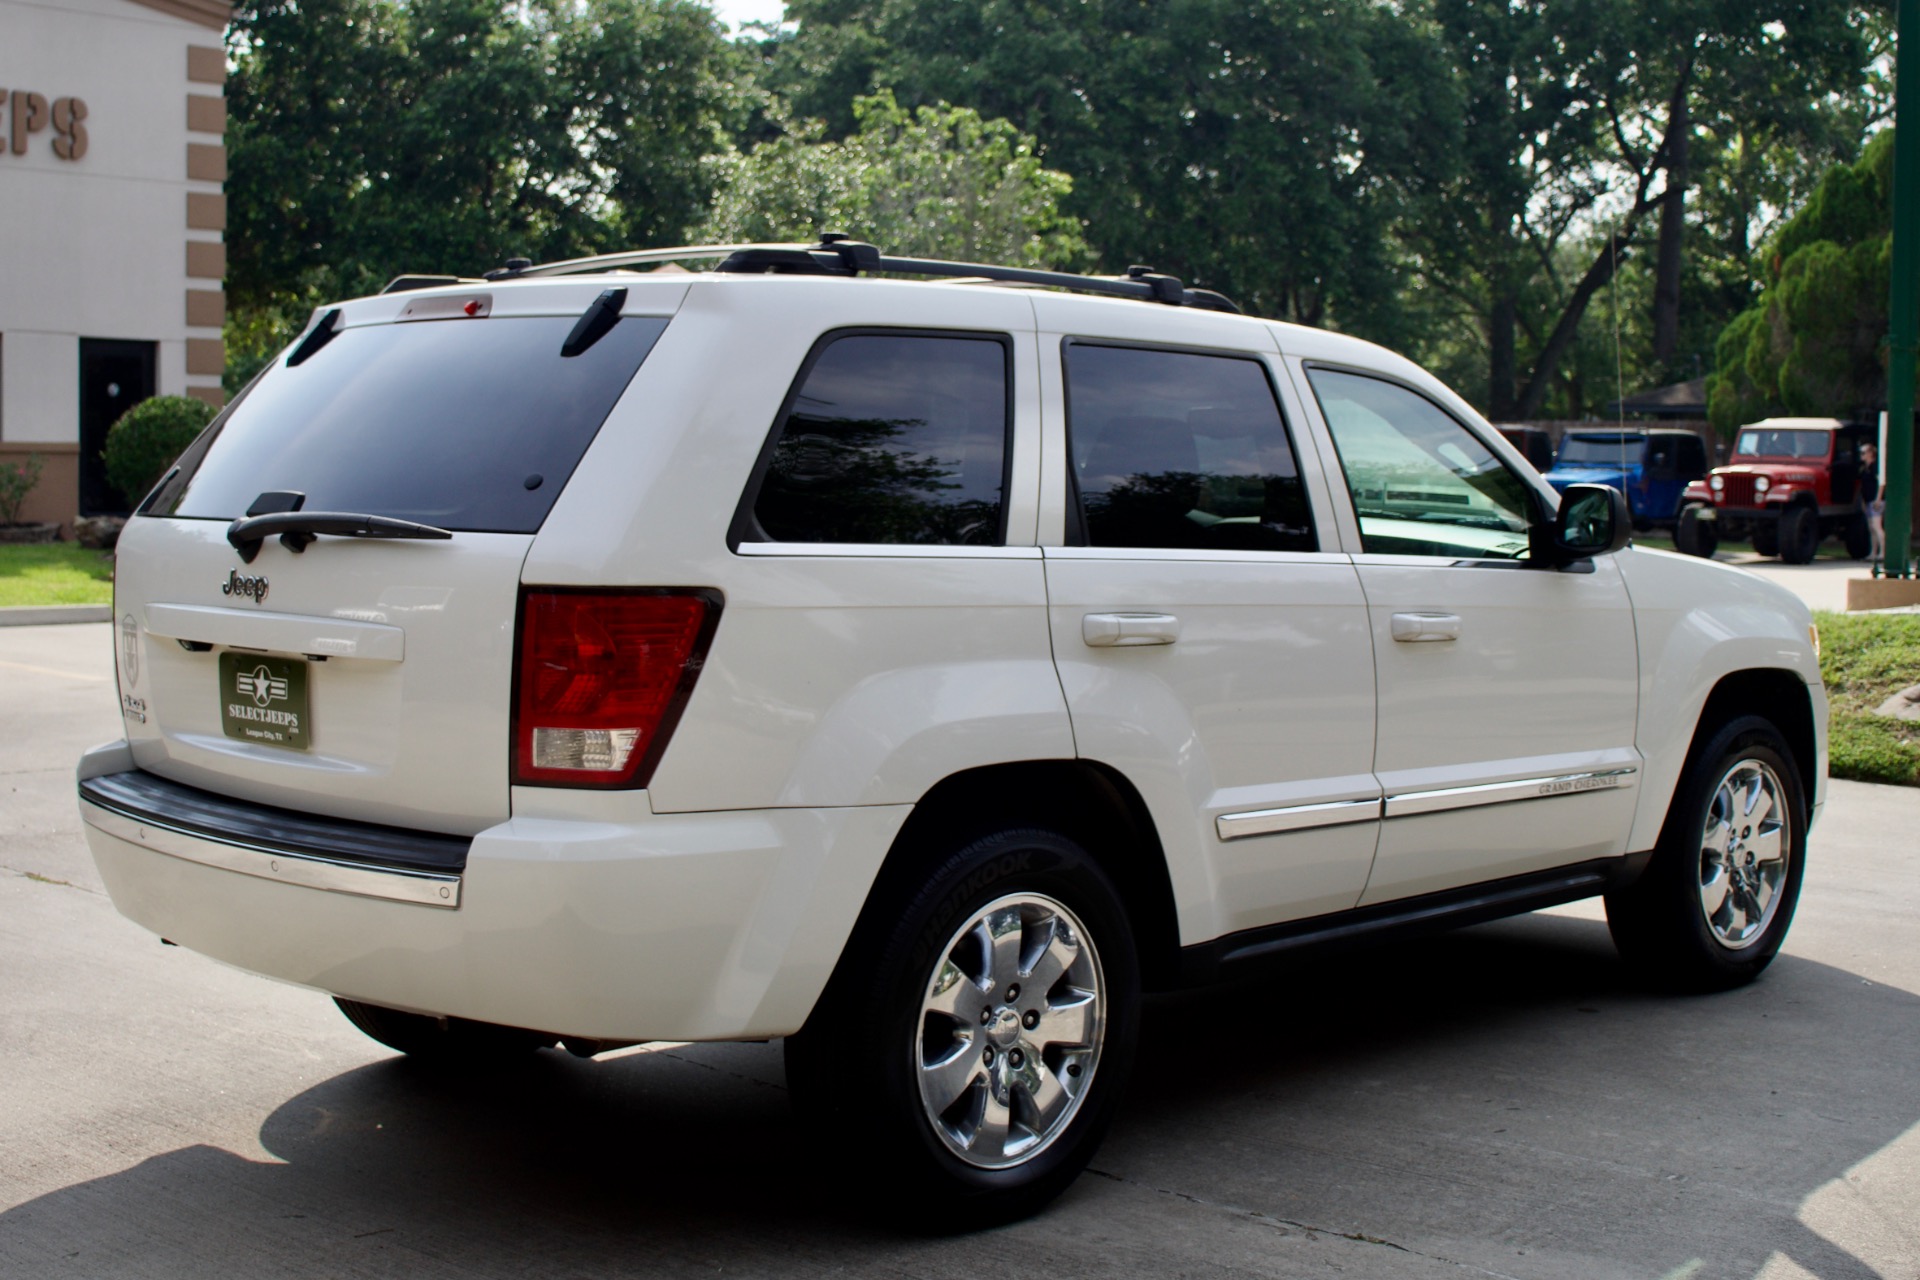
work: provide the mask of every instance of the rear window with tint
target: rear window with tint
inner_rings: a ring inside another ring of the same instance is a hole
[[[802,543],[988,545],[1003,541],[1005,471],[1009,417],[1008,343],[999,337],[867,332],[834,336],[816,350],[778,430],[745,534],[748,539]]]
[[[183,455],[180,473],[155,496],[149,514],[226,520],[241,516],[263,491],[297,491],[307,495],[302,510],[347,512],[401,518],[459,531],[534,532],[668,321],[657,317],[624,317],[585,352],[563,359],[560,350],[578,317],[562,316],[393,323],[345,329],[297,367],[274,367],[231,411],[222,424]]]

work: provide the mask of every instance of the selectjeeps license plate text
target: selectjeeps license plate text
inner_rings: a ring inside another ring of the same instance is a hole
[[[230,651],[221,653],[218,666],[223,731],[228,737],[296,750],[309,749],[308,663],[304,660],[272,657],[259,654]]]

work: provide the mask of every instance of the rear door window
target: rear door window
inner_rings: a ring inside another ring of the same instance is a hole
[[[578,356],[560,354],[577,316],[407,322],[346,328],[296,367],[282,360],[182,457],[180,471],[155,495],[147,514],[225,520],[240,517],[263,491],[295,491],[306,495],[302,510],[362,513],[406,519],[457,531],[536,532],[584,452],[669,321],[662,317],[626,316]]]
[[[1318,546],[1295,454],[1263,363],[1244,357],[1069,341],[1064,348],[1069,438],[1086,542],[1090,546],[1214,550],[1314,551]]]
[[[774,433],[757,492],[736,532],[737,540],[803,543],[946,545],[997,545],[1004,541],[1007,441],[1010,413],[1009,341],[996,335],[869,331],[832,333],[814,349]]]

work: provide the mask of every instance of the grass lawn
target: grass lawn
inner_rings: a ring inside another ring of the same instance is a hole
[[[107,604],[111,602],[113,562],[109,555],[70,543],[0,545],[0,607],[75,604]]]
[[[1872,714],[1891,695],[1920,682],[1920,615],[1882,615],[1817,612],[1822,648],[1821,667],[1830,700],[1830,773],[1833,777],[1920,787],[1920,722],[1901,721]]]

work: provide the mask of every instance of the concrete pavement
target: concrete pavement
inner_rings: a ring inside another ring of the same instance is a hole
[[[917,1239],[863,1218],[864,1187],[824,1182],[786,1107],[777,1045],[648,1047],[589,1063],[543,1052],[523,1070],[446,1079],[419,1070],[357,1034],[321,996],[233,971],[159,942],[112,911],[81,843],[69,772],[82,747],[116,735],[108,626],[8,628],[0,642],[0,1276],[77,1277],[962,1276],[1740,1277],[1920,1278],[1920,792],[1837,782],[1814,842],[1800,918],[1781,958],[1755,987],[1704,1000],[1649,996],[1624,983],[1597,912],[1584,904],[1381,952],[1317,959],[1275,979],[1155,1001],[1135,1090],[1092,1172],[1038,1220],[959,1239]]]

